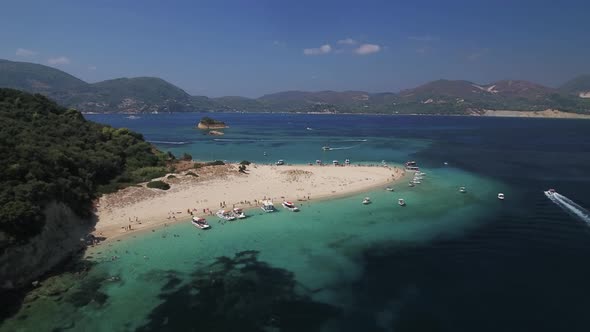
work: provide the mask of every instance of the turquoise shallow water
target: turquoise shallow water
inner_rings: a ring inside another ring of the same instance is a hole
[[[396,192],[381,190],[328,201],[304,203],[300,213],[281,212],[265,214],[255,208],[247,220],[222,224],[211,218],[212,230],[198,231],[188,221],[89,249],[87,255],[93,267],[85,274],[61,277],[74,279],[72,288],[57,295],[43,295],[24,305],[18,313],[0,326],[1,331],[71,330],[76,331],[219,331],[238,330],[330,331],[497,330],[503,325],[508,330],[554,330],[567,317],[570,331],[584,331],[588,324],[579,313],[589,303],[580,295],[590,274],[584,263],[590,256],[588,226],[550,202],[542,194],[548,180],[581,205],[588,207],[581,184],[589,182],[581,168],[590,165],[582,138],[585,124],[512,120],[426,118],[290,116],[280,115],[220,115],[233,126],[221,140],[197,134],[190,126],[199,115],[184,114],[159,118],[152,116],[132,121],[120,116],[100,116],[95,119],[117,125],[130,125],[154,142],[187,142],[182,144],[156,143],[177,153],[186,151],[201,159],[272,161],[279,158],[295,163],[346,158],[367,162],[418,160],[427,174],[422,184],[410,189],[405,182],[395,186]],[[550,127],[564,133],[559,142],[536,139],[534,143],[516,140],[514,135],[531,138]],[[553,164],[556,156],[569,166],[556,177]],[[336,147],[354,146],[349,149],[324,152],[319,148],[326,144]],[[359,202],[368,194],[374,202],[366,207]],[[497,192],[506,192],[507,201],[496,200]],[[406,199],[407,208],[396,205],[399,197]],[[464,195],[457,191],[462,184],[469,189]],[[567,303],[568,311],[562,311],[556,303]],[[500,138],[511,134],[512,145]],[[266,123],[280,123],[268,131]],[[544,312],[544,319],[533,319]]]
[[[374,202],[366,207],[360,203],[365,194],[321,202],[303,203],[300,213],[292,213],[282,209],[276,213],[266,214],[257,209],[249,210],[250,217],[242,221],[222,224],[210,217],[213,228],[209,231],[196,230],[188,221],[92,248],[88,252],[91,261],[99,262],[85,279],[98,278],[95,291],[103,292],[108,298],[101,306],[91,303],[81,309],[65,301],[53,301],[41,302],[23,310],[22,315],[30,315],[27,320],[17,322],[16,326],[31,330],[40,323],[55,328],[70,326],[77,330],[133,330],[145,324],[147,316],[160,302],[158,298],[170,276],[178,278],[180,284],[189,282],[191,273],[200,269],[206,270],[220,256],[232,257],[238,252],[254,250],[259,252],[258,259],[274,267],[292,272],[297,283],[296,292],[313,300],[345,309],[354,302],[343,288],[357,279],[363,272],[362,251],[372,247],[382,245],[417,246],[434,238],[457,236],[478,226],[478,218],[490,205],[499,205],[493,197],[501,185],[488,179],[483,179],[451,168],[434,171],[428,170],[422,184],[410,189],[405,182],[398,184],[394,193],[383,190],[368,193]],[[462,194],[457,191],[457,182],[479,190]],[[396,200],[401,197],[407,201],[407,207],[399,207]],[[121,279],[114,282],[107,280],[113,276]],[[37,311],[44,311],[45,315],[38,315]],[[112,256],[120,257],[113,261]]]

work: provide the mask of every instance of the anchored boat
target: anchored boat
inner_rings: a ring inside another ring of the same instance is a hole
[[[274,212],[275,210],[274,204],[269,200],[265,200],[261,202],[263,203],[262,204],[261,209],[265,212],[269,213],[270,212]]]
[[[283,207],[293,212],[298,212],[299,210],[299,208],[293,204],[294,203],[288,201],[284,201],[282,204]]]
[[[199,217],[193,216],[191,222],[194,226],[200,229],[204,229],[202,230],[209,229],[210,227],[205,218],[201,218]]]
[[[229,221],[235,220],[237,218],[229,211],[224,210],[220,210],[215,214],[220,218]]]
[[[243,219],[247,217],[243,211],[243,209],[241,208],[235,208],[233,209],[233,213],[237,219]]]

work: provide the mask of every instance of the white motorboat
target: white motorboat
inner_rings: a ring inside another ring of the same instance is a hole
[[[384,190],[392,192],[394,191],[394,188],[388,187]]]
[[[412,183],[417,184],[421,184],[421,181],[418,179],[414,179],[413,178]]]
[[[299,208],[293,204],[294,203],[288,201],[284,201],[282,204],[283,207],[293,212],[299,212]]]
[[[133,120],[139,119],[141,118],[141,117],[134,115],[130,115],[125,118]]]
[[[224,210],[220,210],[215,214],[220,218],[229,221],[235,220],[237,218],[229,211]]]
[[[466,187],[463,186],[459,188],[459,192],[461,193],[465,193],[467,192]]]
[[[406,206],[406,203],[404,199],[400,198],[398,200],[398,204],[401,206]]]
[[[323,145],[322,150],[327,151],[331,150],[331,147],[329,146],[324,146]]]
[[[365,197],[362,202],[362,204],[366,205],[371,203],[371,201],[369,197]]]
[[[410,187],[414,187],[416,185],[412,182],[409,182],[408,186]]]
[[[419,171],[419,166],[418,168],[417,162],[413,161],[409,161],[405,163],[405,166],[406,170],[410,170]]]
[[[284,165],[284,160],[279,160],[274,164],[278,166],[279,165]]]
[[[274,204],[269,200],[265,200],[261,202],[263,203],[262,204],[261,209],[265,212],[269,213],[270,212],[274,212],[275,210]]]
[[[191,222],[195,227],[202,229],[209,229],[210,227],[205,218],[201,218],[199,217],[193,216]]]
[[[502,193],[498,193],[497,197],[498,197],[499,200],[503,200],[505,199],[505,195]]]
[[[544,192],[547,197],[550,197],[554,195],[555,193],[556,195],[556,190],[554,189],[547,189],[549,190],[545,191]]]
[[[247,217],[243,211],[243,209],[241,208],[235,208],[232,210],[235,217],[239,219],[243,219]]]

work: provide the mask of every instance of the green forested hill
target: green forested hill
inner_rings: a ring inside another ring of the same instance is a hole
[[[34,92],[41,92],[48,91],[53,92],[64,91],[78,91],[88,87],[87,83],[71,75],[59,70],[46,66],[38,64],[21,62],[16,62],[0,59],[0,87],[7,87]]]
[[[75,77],[55,68],[33,63],[0,60],[0,88],[10,88],[35,93],[40,93],[56,101],[61,105],[79,110],[83,112],[120,113],[175,112],[214,110],[219,106],[207,97],[193,97],[178,87],[162,79],[153,77],[121,78],[89,84]]]
[[[522,80],[504,80],[486,84],[479,84],[463,80],[435,80],[416,87],[398,92],[370,93],[362,91],[286,91],[268,94],[258,98],[231,96],[212,98],[204,96],[191,96],[180,88],[162,79],[153,77],[122,78],[89,84],[57,69],[37,64],[0,60],[0,87],[15,88],[43,94],[55,100],[60,104],[83,112],[116,113],[178,112],[201,111],[285,112],[385,113],[400,114],[477,114],[484,110],[542,111],[549,108],[569,112],[590,113],[590,76],[580,76],[557,89]]]
[[[94,91],[93,102],[100,107],[95,107],[94,111],[101,111],[101,109],[114,110],[123,110],[127,112],[151,112],[156,111],[173,112],[192,111],[192,97],[181,89],[160,78],[148,77],[139,77],[135,78],[122,78],[104,81],[90,85]],[[75,100],[72,104],[84,107],[84,101],[88,106],[88,98],[79,100]]]
[[[65,109],[41,95],[34,95],[11,89],[0,89],[0,177],[0,250],[13,243],[25,241],[40,231],[44,223],[43,208],[48,202],[55,200],[66,204],[81,216],[87,216],[91,210],[91,202],[98,190],[112,189],[121,184],[145,180],[164,174],[167,156],[157,151],[138,134],[123,128],[117,129],[88,121],[77,111]]]
[[[561,86],[560,90],[566,93],[573,94],[578,94],[582,92],[590,92],[590,74],[586,75],[581,75],[573,79],[568,81]]]

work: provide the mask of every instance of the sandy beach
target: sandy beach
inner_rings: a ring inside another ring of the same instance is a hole
[[[500,110],[486,110],[480,114],[471,114],[475,116],[500,117],[513,117],[536,118],[550,118],[573,119],[590,119],[590,115],[584,114],[574,113],[548,109],[543,111],[522,111]]]
[[[295,202],[325,199],[348,195],[390,185],[404,176],[405,172],[401,166],[364,165],[336,166],[299,165],[295,166],[288,165],[278,166],[252,164],[248,167],[247,174],[240,173],[235,163],[222,166],[209,166],[196,170],[191,170],[199,176],[188,175],[184,172],[174,174],[175,178],[161,178],[172,186],[168,191],[146,188],[145,184],[126,188],[115,193],[102,196],[98,202],[97,211],[98,221],[93,234],[110,240],[128,234],[190,219],[191,214],[208,217],[212,220],[218,217],[209,215],[223,208],[230,210],[234,207],[251,208],[259,208],[259,200],[272,199],[278,209],[283,199]]]

